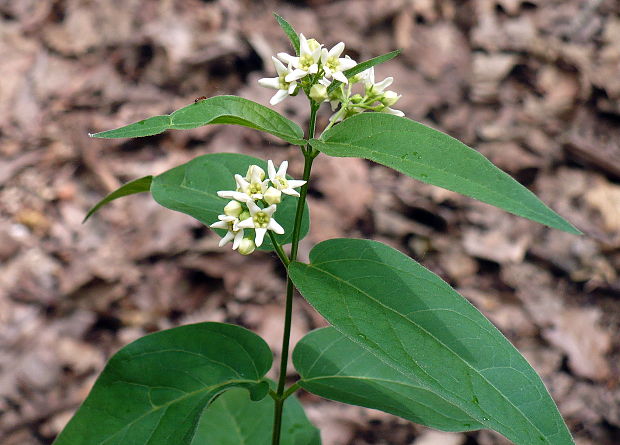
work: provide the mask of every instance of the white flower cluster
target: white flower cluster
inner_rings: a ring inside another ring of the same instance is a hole
[[[287,179],[285,174],[289,164],[285,160],[277,171],[272,161],[268,160],[268,179],[263,169],[256,165],[250,165],[244,178],[238,174],[234,176],[237,186],[236,190],[224,191],[217,191],[219,197],[232,200],[225,205],[223,214],[218,216],[218,221],[210,225],[211,228],[224,229],[228,231],[218,244],[222,247],[232,240],[233,248],[246,256],[262,245],[266,233],[269,229],[278,234],[283,234],[285,229],[272,217],[281,201],[283,194],[300,197],[299,193],[294,189],[304,185],[306,181]],[[254,239],[244,236],[244,229],[254,229],[255,235]]]
[[[293,56],[286,53],[278,53],[277,57],[272,57],[278,76],[274,78],[263,78],[259,80],[259,85],[277,90],[275,94],[270,101],[270,105],[276,105],[289,96],[296,95],[300,89],[304,90],[311,99],[317,102],[330,102],[333,111],[339,110],[332,115],[330,121],[337,122],[350,116],[367,110],[387,113],[399,116],[404,116],[404,112],[390,108],[397,102],[401,96],[392,91],[385,89],[394,81],[391,76],[376,84],[373,66],[350,79],[345,76],[344,71],[352,68],[358,64],[348,56],[340,57],[344,50],[345,45],[342,41],[329,50],[314,39],[306,39],[304,35],[300,33],[300,57]],[[362,82],[364,86],[364,94],[352,94],[352,85]],[[338,88],[328,94],[328,88],[334,80],[341,82]]]

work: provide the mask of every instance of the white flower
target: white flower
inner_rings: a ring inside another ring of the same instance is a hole
[[[268,159],[268,169],[269,179],[274,187],[283,193],[289,195],[298,197],[300,196],[298,192],[293,189],[299,187],[307,182],[303,180],[286,180],[286,171],[288,167],[288,162],[286,161],[282,162],[277,172],[272,161]]]
[[[348,81],[347,77],[342,72],[354,67],[357,63],[349,57],[339,58],[343,51],[345,46],[344,42],[340,42],[328,51],[325,47],[321,52],[321,60],[326,79],[331,77],[346,84]]]
[[[375,78],[374,67],[372,67],[367,70],[363,72],[364,81],[366,90],[368,95],[379,95],[383,93],[387,87],[391,85],[393,81],[393,77],[386,77],[382,82],[375,83]]]
[[[296,69],[285,76],[285,82],[292,82],[300,79],[304,77],[308,74],[314,74],[318,72],[318,63],[321,57],[321,53],[322,45],[313,39],[307,40],[303,34],[300,34],[300,56],[298,57],[292,56],[286,53],[278,53],[279,58],[288,64],[293,66]]]
[[[257,81],[262,86],[278,90],[270,100],[270,105],[276,105],[295,92],[297,85],[297,81],[287,81],[286,77],[292,72],[290,62],[287,68],[280,60],[272,56],[272,59],[276,69],[278,76],[274,78],[262,78]]]
[[[226,229],[227,233],[222,238],[219,243],[219,247],[222,247],[226,244],[232,240],[233,242],[233,250],[237,249],[243,238],[244,230],[238,226],[239,220],[237,217],[225,215],[219,215],[218,218],[220,220],[212,224],[208,227],[220,229]]]
[[[231,190],[227,191],[218,191],[217,194],[220,197],[226,199],[230,199],[238,201],[242,203],[244,203],[248,201],[249,200],[253,200],[253,198],[247,194],[240,191],[234,191]]]
[[[249,181],[245,178],[238,174],[235,175],[235,180],[237,184],[237,190],[250,197],[250,200],[258,200],[263,198],[263,195],[267,189],[269,180],[260,181],[258,175],[254,175]]]
[[[255,243],[258,248],[262,245],[267,230],[271,230],[278,234],[283,234],[284,230],[275,220],[272,216],[276,209],[276,205],[271,205],[264,209],[259,208],[253,201],[248,201],[247,205],[249,209],[251,217],[242,221],[237,224],[237,228],[248,229],[254,228],[255,232]]]

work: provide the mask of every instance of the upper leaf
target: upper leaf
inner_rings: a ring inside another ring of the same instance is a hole
[[[397,50],[378,56],[360,63],[349,69],[343,72],[345,76],[349,79],[358,74],[366,70],[379,64],[384,63],[399,55],[401,52],[401,50]],[[342,84],[340,81],[334,80],[329,86],[327,90],[329,94],[332,92]]]
[[[220,445],[271,445],[274,409],[274,401],[267,397],[259,401],[251,401],[246,391],[241,389],[231,389],[216,399],[208,408],[198,424],[195,437],[191,445],[215,444]],[[291,396],[285,401],[283,415],[280,445],[321,445],[319,432],[307,418],[301,405],[295,396]]]
[[[176,111],[169,115],[155,116],[117,129],[101,132],[90,136],[100,138],[129,138],[147,136],[158,134],[168,129],[190,129],[209,124],[234,124],[252,128],[272,134],[294,145],[305,145],[303,130],[296,124],[275,111],[255,102],[235,96],[218,96],[198,101]]]
[[[202,323],[171,329],[146,336],[125,347],[113,356],[98,379],[86,400],[56,440],[53,445],[148,445],[191,444],[206,406],[219,394],[230,387],[247,387],[256,398],[264,397],[269,384],[263,378],[272,365],[272,354],[265,342],[255,334],[241,327],[218,323]]]
[[[298,35],[295,31],[293,27],[283,18],[274,12],[274,16],[278,23],[289,39],[297,56],[299,56],[300,52],[300,40]]]
[[[494,165],[481,154],[448,135],[409,119],[382,113],[363,113],[347,119],[325,132],[319,140],[313,138],[310,142],[313,147],[331,156],[346,157],[359,157],[371,160],[395,169],[413,178],[463,194],[493,205],[515,214],[570,233],[582,233],[545,205],[530,191]]]
[[[430,409],[444,410],[451,405],[454,409],[445,412],[454,419],[440,418],[433,426],[440,428],[445,421],[448,430],[467,430],[481,425],[499,432],[519,445],[570,445],[573,441],[554,403],[541,380],[524,358],[482,314],[440,278],[397,250],[377,242],[366,240],[336,239],[320,243],[310,253],[310,265],[294,262],[289,267],[290,277],[303,296],[339,331],[377,359],[369,362],[370,369],[360,370],[359,348],[353,348],[346,352],[348,360],[334,358],[327,345],[322,345],[323,355],[309,351],[322,361],[314,371],[308,364],[307,351],[298,350],[296,361],[304,378],[322,375],[333,378],[339,375],[368,377],[367,385],[356,378],[357,391],[368,391],[370,397],[350,396],[351,384],[335,389],[322,389],[303,379],[301,385],[318,394],[344,401],[363,404],[376,394],[377,400],[372,406],[409,417],[414,413],[421,422],[428,422]],[[403,385],[401,397],[386,398],[385,391]],[[388,378],[391,382],[381,387],[374,385],[375,378]],[[416,403],[406,399],[413,393],[417,396]]]
[[[85,222],[96,212],[102,207],[108,203],[116,199],[133,194],[149,192],[153,176],[145,176],[147,177],[140,178],[125,184],[105,197],[89,210],[83,220]]]
[[[228,153],[203,155],[154,177],[151,187],[153,198],[161,205],[170,209],[185,213],[197,219],[206,225],[210,225],[218,220],[217,216],[223,213],[223,209],[228,201],[217,196],[217,191],[224,190],[235,190],[236,186],[234,174],[244,175],[251,164],[257,165],[267,171],[266,161],[245,155]],[[294,225],[295,214],[298,198],[287,195],[278,206],[274,218],[285,230],[284,235],[274,235],[279,243],[283,245],[291,242]],[[309,212],[306,206],[302,222],[301,239],[307,234],[309,226]],[[270,238],[266,237],[264,242],[260,249],[269,250],[273,249]],[[221,236],[226,232],[221,230],[216,230]],[[254,229],[245,229],[252,232]]]

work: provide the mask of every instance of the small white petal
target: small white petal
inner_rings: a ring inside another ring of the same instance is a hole
[[[297,87],[297,82],[293,81],[294,82],[290,82],[288,90],[287,90],[289,95],[293,95]]]
[[[258,210],[266,214],[270,217],[272,216],[275,211],[276,211],[277,207],[275,204],[273,204],[261,210]]]
[[[299,62],[299,57],[293,56],[283,52],[277,54],[277,57],[286,63],[294,66],[298,66]]]
[[[287,68],[281,61],[276,58],[277,57],[272,56],[272,60],[279,76],[281,76],[288,73],[289,70]]]
[[[283,228],[274,220],[276,219],[271,218],[267,226],[267,229],[273,231],[277,234],[284,234],[285,232]]]
[[[337,58],[341,55],[344,50],[345,46],[344,42],[340,42],[334,46],[328,53],[329,57],[332,57]]]
[[[293,189],[289,187],[290,188],[282,189],[281,192],[283,193],[292,196],[300,197],[300,194],[296,191]]]
[[[255,243],[258,248],[262,245],[267,229],[263,228],[258,228],[254,230],[256,234],[255,239]]]
[[[288,166],[288,161],[283,161],[280,166],[277,172],[277,176],[285,177],[286,175],[287,170]]]
[[[391,85],[393,81],[393,77],[387,77],[387,78],[378,83],[374,84],[374,88],[379,92],[383,92],[385,89]]]
[[[304,33],[300,33],[299,37],[300,43],[300,54],[310,54],[311,52],[307,40],[303,34]]]
[[[301,186],[305,184],[307,182],[303,180],[289,180],[287,181],[290,188],[296,188]]]
[[[310,74],[314,74],[318,72],[318,63],[317,65],[316,63],[311,65],[308,71]]]
[[[272,97],[270,100],[270,104],[273,106],[278,104],[288,97],[289,95],[288,91],[286,90],[278,90]]]
[[[258,80],[259,85],[269,88],[274,89],[279,89],[280,85],[279,77],[275,77],[277,78],[262,78]]]
[[[339,60],[340,64],[340,69],[341,71],[345,71],[357,65],[356,61],[348,57],[344,58],[340,58]]]
[[[228,222],[224,221],[219,221],[210,225],[209,227],[216,229],[228,229],[229,227],[229,226]]]
[[[403,111],[394,109],[388,107],[384,109],[383,108],[382,112],[393,115],[401,117],[405,117],[405,113]]]
[[[219,247],[222,247],[234,238],[234,233],[230,231],[229,230],[223,238],[222,238],[218,244]]]
[[[288,82],[292,82],[298,80],[302,78],[308,74],[308,71],[305,71],[301,69],[296,69],[290,73],[285,77],[285,81]]]
[[[268,160],[268,175],[271,181],[273,181],[275,178],[276,174],[276,170],[274,164],[272,160]]]
[[[243,238],[244,234],[244,230],[240,230],[235,234],[233,244],[233,250],[237,250],[237,249]]]
[[[237,223],[237,228],[242,229],[249,229],[254,228],[254,222],[253,218],[248,218],[244,220]]]
[[[249,201],[246,203],[247,205],[251,215],[254,216],[256,213],[261,211],[261,210],[253,201]]]
[[[342,72],[338,71],[333,73],[333,78],[341,82],[346,84],[348,83],[348,79],[347,78]]]

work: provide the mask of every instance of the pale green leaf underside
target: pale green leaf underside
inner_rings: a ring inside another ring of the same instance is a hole
[[[255,334],[241,327],[218,323],[201,323],[171,329],[146,336],[125,347],[112,357],[99,377],[86,400],[53,444],[56,445],[190,445],[206,407],[218,394],[231,387],[244,387],[249,389],[257,399],[265,396],[268,385],[264,378],[272,363],[272,354],[265,342]]]
[[[113,200],[130,195],[149,191],[153,176],[145,176],[147,177],[140,178],[125,184],[105,197],[89,210],[83,220],[84,223],[87,220],[102,207]]]
[[[186,130],[209,124],[231,124],[249,127],[272,134],[294,145],[305,145],[303,131],[298,125],[271,109],[252,101],[235,96],[216,96],[189,105],[176,111],[169,115],[156,116],[143,120],[112,130],[101,132],[90,136],[100,138],[129,138],[155,135],[169,129]]]
[[[289,266],[290,277],[301,293],[338,331],[373,355],[389,372],[378,367],[372,371],[399,378],[434,394],[436,398],[418,399],[419,403],[436,404],[439,410],[451,405],[479,423],[466,426],[467,421],[458,416],[463,428],[458,428],[456,420],[447,430],[467,430],[480,425],[498,431],[518,445],[569,445],[574,443],[554,403],[539,377],[523,357],[483,315],[441,279],[411,259],[392,248],[377,242],[366,240],[335,239],[320,243],[310,253],[311,264],[293,263]],[[429,418],[414,405],[400,406],[396,401],[383,398],[380,402],[392,405],[391,411],[416,412],[420,418]],[[355,370],[355,352],[349,359]],[[300,363],[301,351],[297,351],[296,363]],[[324,371],[332,365],[328,363],[321,366]],[[346,375],[347,366],[340,372]]]
[[[151,192],[155,200],[164,207],[190,215],[200,221],[207,226],[217,221],[228,201],[217,196],[217,191],[226,190],[235,190],[236,186],[234,174],[245,175],[249,165],[255,164],[267,171],[266,161],[246,155],[227,153],[203,155],[154,177],[151,187]],[[282,235],[274,235],[281,245],[291,243],[296,209],[298,198],[283,194],[283,201],[278,206],[273,216],[286,232]],[[309,212],[306,206],[302,222],[301,235],[302,239],[307,233],[309,228]],[[269,250],[273,248],[269,237],[265,237],[261,250]],[[246,234],[253,237],[254,229],[246,229]],[[215,230],[222,237],[227,232],[222,230]]]
[[[210,405],[200,420],[197,429],[195,437],[191,445],[271,445],[274,408],[274,402],[269,396],[259,401],[251,401],[246,390],[240,389],[230,389],[220,396]],[[285,401],[283,416],[280,445],[321,445],[319,431],[308,420],[300,403],[295,397],[291,396]]]
[[[349,118],[325,132],[319,140],[313,138],[310,142],[313,147],[331,156],[344,157],[359,157],[371,160],[392,168],[420,181],[442,187],[477,199],[515,214],[570,233],[582,233],[546,206],[531,192],[507,174],[496,167],[481,154],[448,135],[406,118],[380,113],[364,113]]]

